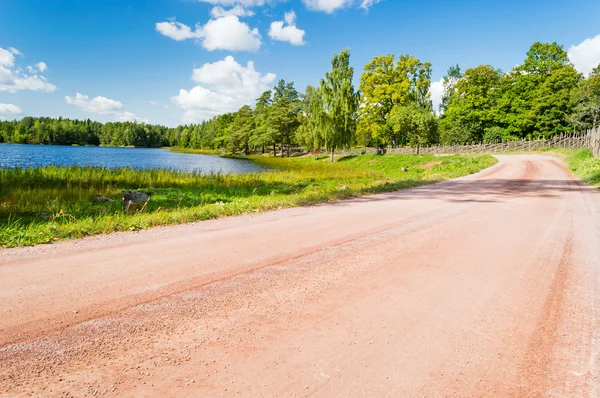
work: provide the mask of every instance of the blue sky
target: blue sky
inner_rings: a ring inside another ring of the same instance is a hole
[[[332,54],[344,48],[350,48],[357,86],[362,67],[375,55],[406,53],[433,64],[433,81],[439,81],[449,66],[457,63],[463,68],[489,63],[506,71],[521,62],[529,46],[536,41],[549,42],[556,41],[571,49],[576,67],[584,72],[600,62],[600,2],[596,0],[506,0],[502,2],[459,0],[452,1],[351,0],[70,0],[0,0],[0,118],[11,119],[26,115],[96,119],[102,121],[137,119],[171,126],[204,119],[219,113],[235,110],[245,103],[249,103],[279,78],[294,82],[301,92],[307,84],[316,84],[329,68]]]

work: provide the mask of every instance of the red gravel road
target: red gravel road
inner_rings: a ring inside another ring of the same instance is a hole
[[[599,229],[600,193],[575,181],[558,160],[548,156],[501,156],[498,165],[474,176],[415,189],[334,203],[131,233],[124,233],[29,248],[0,250],[0,396],[77,396],[96,395],[201,397],[205,396],[440,397],[504,396],[599,397],[600,393],[600,261]]]

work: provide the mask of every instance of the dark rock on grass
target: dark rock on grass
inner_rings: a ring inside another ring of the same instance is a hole
[[[125,191],[123,194],[123,199],[122,197],[123,202],[140,203],[146,202],[149,198],[149,194],[139,191]]]
[[[122,201],[123,209],[124,213],[128,213],[133,209],[137,209],[140,207],[144,208],[149,199],[150,198],[148,194],[140,191],[125,191],[123,194]]]

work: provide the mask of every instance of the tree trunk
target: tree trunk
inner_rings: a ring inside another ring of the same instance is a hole
[[[335,162],[334,161],[334,147],[331,152],[330,164],[331,163]]]
[[[289,159],[290,155],[290,145],[289,140],[288,138],[287,149],[287,156]]]
[[[417,151],[416,154],[419,155],[420,153],[420,145],[421,144],[417,143],[417,148],[416,146]]]
[[[262,148],[262,154],[266,153],[265,152],[265,146],[263,143]]]
[[[249,154],[249,146],[247,142],[245,145],[245,155],[248,156]]]
[[[284,144],[282,139],[281,148],[281,158],[285,157],[284,156]]]
[[[274,142],[273,147],[273,155],[275,158],[277,154],[276,151],[276,145]]]

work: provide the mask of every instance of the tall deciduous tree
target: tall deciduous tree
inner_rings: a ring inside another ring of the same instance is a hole
[[[394,54],[374,57],[365,67],[361,80],[360,89],[362,97],[360,112],[361,116],[359,128],[361,132],[371,135],[378,145],[397,144],[397,139],[388,122],[392,109],[397,105],[405,105],[413,101],[423,108],[431,108],[430,92],[431,78],[431,64],[427,62],[424,63],[409,55],[399,55],[397,62]]]
[[[335,150],[339,148],[347,148],[352,144],[356,128],[358,104],[358,95],[355,90],[352,82],[354,73],[354,69],[350,65],[350,51],[347,48],[340,53],[333,56],[331,72],[326,73],[325,79],[321,80],[319,92],[322,103],[322,108],[324,112],[319,115],[321,119],[320,124],[322,128],[323,140],[326,149],[331,152],[331,162],[333,162]]]

